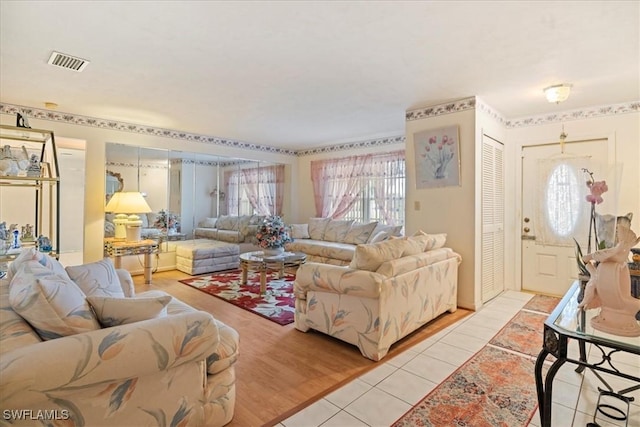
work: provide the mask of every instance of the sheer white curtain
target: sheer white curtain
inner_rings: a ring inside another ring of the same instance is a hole
[[[284,165],[275,165],[275,166],[241,169],[240,185],[245,191],[251,205],[258,215],[281,215],[283,203],[284,181]]]
[[[364,174],[365,167],[370,164],[371,154],[362,156],[352,156],[343,158],[314,161],[311,162],[311,177],[313,185],[316,215],[322,217],[341,218],[351,207],[361,193],[361,178]]]
[[[240,174],[235,170],[231,171],[224,171],[224,186],[226,190],[226,205],[227,211],[224,215],[239,215],[239,203],[240,181]]]
[[[590,168],[590,158],[585,156],[572,156],[564,155],[553,158],[538,160],[538,181],[536,187],[537,210],[534,219],[534,228],[537,239],[545,245],[564,246],[574,246],[573,237],[582,245],[586,244],[590,215],[590,205],[586,200],[588,189],[585,183],[585,175],[581,168]]]
[[[366,168],[371,185],[372,185],[376,208],[378,213],[377,218],[382,218],[385,224],[392,225],[396,225],[398,216],[397,212],[404,209],[405,187],[405,180],[400,178],[404,178],[405,174],[405,152],[402,150],[373,156],[371,160],[371,164]]]

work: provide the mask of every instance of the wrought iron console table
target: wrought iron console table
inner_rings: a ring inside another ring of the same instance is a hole
[[[587,325],[587,314],[578,305],[583,291],[580,282],[576,281],[544,323],[543,348],[537,358],[535,366],[535,376],[540,416],[542,427],[551,426],[553,380],[560,367],[567,362],[578,365],[575,372],[582,372],[585,368],[591,370],[601,382],[605,389],[599,388],[601,395],[612,396],[628,404],[634,398],[626,395],[640,388],[640,369],[628,374],[614,365],[613,357],[614,353],[623,352],[638,355],[638,366],[640,366],[640,338],[620,337],[595,331]],[[633,381],[637,384],[622,390],[614,390],[598,372],[606,373]],[[625,421],[628,416],[628,410],[625,415],[617,408],[598,402],[599,406],[596,410],[612,418]],[[579,347],[579,360],[568,356],[568,344],[570,339],[577,340]],[[599,351],[599,360],[587,361],[586,348],[587,342],[596,347]],[[548,355],[554,356],[556,360],[551,364],[543,378],[544,363]]]

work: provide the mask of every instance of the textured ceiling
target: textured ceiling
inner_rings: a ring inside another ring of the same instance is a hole
[[[277,147],[299,149],[404,133],[404,111],[476,95],[506,117],[511,118],[640,100],[640,1],[571,1],[347,2],[79,1],[0,1],[0,101],[43,109],[46,101],[58,103],[58,111],[204,134]],[[81,74],[46,64],[53,50],[92,61]],[[542,88],[564,82],[574,84],[571,98],[558,106],[545,101]]]

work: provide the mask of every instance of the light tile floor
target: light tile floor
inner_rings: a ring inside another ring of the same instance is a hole
[[[482,309],[391,359],[382,361],[379,366],[280,423],[279,427],[379,427],[389,426],[417,403],[434,388],[487,343],[531,298],[533,294],[511,291],[506,291],[487,304]],[[599,384],[597,378],[587,369],[582,375],[575,372],[575,364],[565,364],[558,372],[554,380],[552,419],[553,427],[585,426],[592,421],[598,396],[597,388]],[[640,357],[626,354],[616,361],[623,370],[640,374]],[[628,427],[640,427],[640,391],[634,391]],[[618,390],[633,385],[632,381],[604,375],[614,389]],[[601,427],[624,426],[624,422],[618,422],[598,416],[597,422]],[[528,427],[541,426],[537,411]],[[577,359],[578,350],[576,345],[570,349]],[[590,361],[593,356],[588,346]],[[634,344],[638,345],[640,340],[634,339]],[[594,347],[593,353],[599,351]]]

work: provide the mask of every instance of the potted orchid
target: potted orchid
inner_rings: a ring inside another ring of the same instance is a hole
[[[293,241],[289,234],[282,217],[276,215],[276,216],[267,216],[259,226],[255,236],[256,244],[263,249],[265,255],[276,255],[284,252],[284,247],[285,243]]]
[[[591,204],[589,220],[589,228],[587,253],[591,254],[592,242],[593,240],[595,250],[604,249],[604,241],[600,243],[598,236],[598,231],[596,223],[596,205],[600,204],[604,201],[602,194],[608,191],[608,187],[605,181],[595,181],[593,174],[590,170],[583,168],[582,171],[589,176],[586,184],[590,192],[586,197],[586,201]],[[580,280],[587,280],[590,275],[583,260],[583,254],[579,243],[574,239],[576,246],[576,259],[580,275],[583,276]]]

